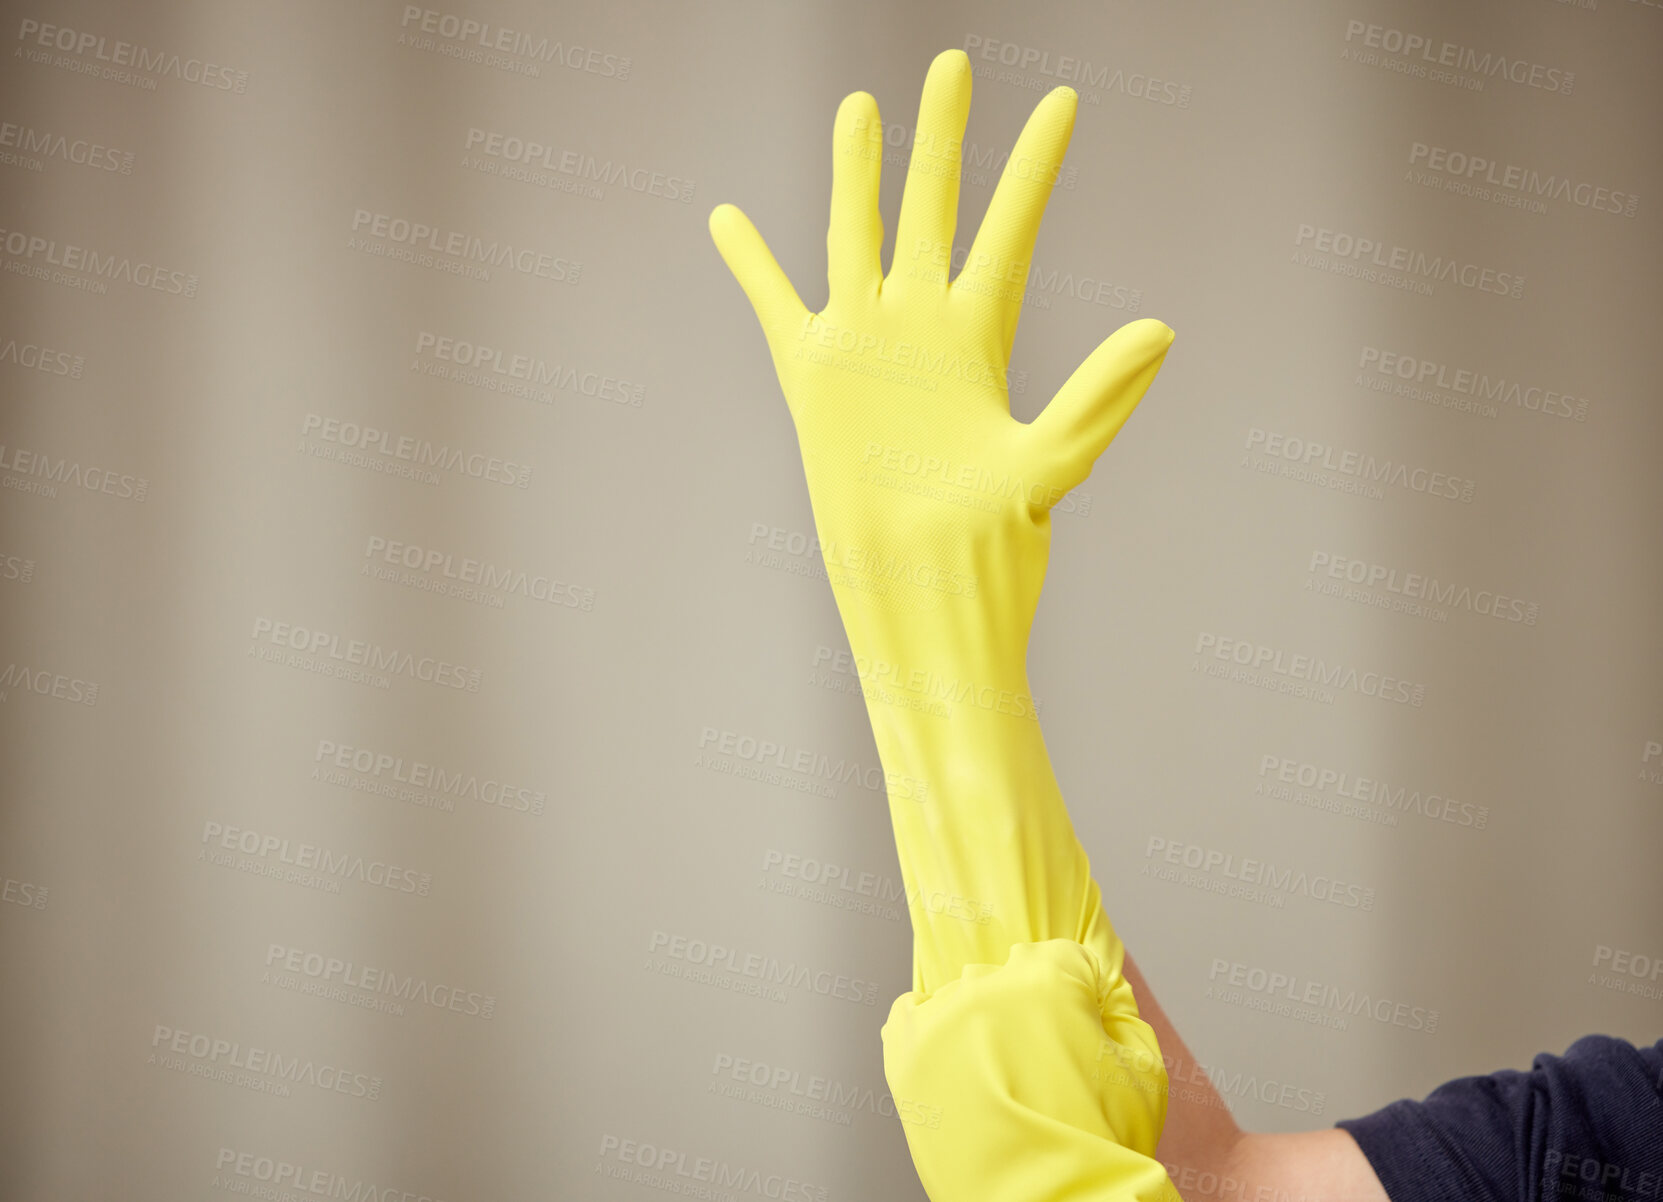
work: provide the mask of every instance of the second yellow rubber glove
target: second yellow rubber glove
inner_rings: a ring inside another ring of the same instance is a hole
[[[1132,321],[1100,344],[1031,424],[1011,416],[1006,374],[1039,224],[1071,133],[1078,98],[1064,86],[1041,100],[1015,146],[960,274],[950,280],[962,141],[970,103],[970,65],[962,51],[937,56],[926,80],[889,273],[882,272],[878,200],[883,131],[874,98],[858,91],[840,105],[835,124],[827,306],[809,313],[748,218],[731,204],[712,211],[710,232],[760,320],[795,427],[822,554],[858,672],[889,789],[889,807],[915,935],[912,991],[898,999],[884,1028],[886,1070],[896,1096],[952,1098],[946,1128],[906,1127],[918,1172],[935,1202],[987,1198],[982,1154],[1023,1132],[1004,1060],[1021,1057],[1025,1031],[1039,1030],[1022,1110],[1043,1117],[1048,1105],[1071,1115],[1055,1131],[1071,1171],[1033,1179],[1033,1193],[999,1193],[1001,1199],[1155,1199],[1171,1189],[1153,1156],[1165,1113],[1166,1081],[1157,1046],[1121,971],[1124,954],[1074,832],[1045,748],[1025,667],[1028,640],[1048,561],[1051,507],[1085,478],[1152,382],[1174,334],[1159,320]],[[943,1061],[944,1034],[1003,1015],[1000,1039]],[[1107,1038],[1117,1072],[1093,1076],[1092,1118],[1079,1115],[1081,1075],[1101,1068]],[[1079,945],[1060,961],[1016,948],[1055,940]],[[1087,978],[1098,1025],[1079,1024],[1080,978]]]

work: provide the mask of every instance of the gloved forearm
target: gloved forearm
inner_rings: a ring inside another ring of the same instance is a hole
[[[870,623],[851,623],[848,632],[879,756],[891,787],[890,812],[904,885],[916,929],[913,988],[928,994],[958,976],[964,964],[1002,964],[1012,944],[1062,937],[1089,945],[1110,973],[1119,973],[1121,952],[1070,817],[1049,757],[1020,649],[1001,645],[997,635],[972,634],[954,618],[954,598],[935,611],[907,616],[883,615],[883,634],[875,638]]]
[[[898,1002],[884,1031],[892,1089],[918,1088],[966,1123],[976,1091],[957,1078],[968,1069],[938,1034],[933,1052],[914,1046],[922,1031],[964,1022],[949,1000],[960,989],[975,997],[976,1028],[988,1039],[1002,1030],[1017,1041],[1008,1052],[1012,1063],[1049,1066],[1043,1104],[1001,1097],[998,1137],[1075,1147],[1074,1171],[1095,1174],[1124,1153],[1153,1159],[1166,1114],[1167,1084],[1157,1037],[1141,1016],[1123,969],[1125,949],[1103,907],[1087,854],[1076,836],[1044,742],[1025,667],[1026,624],[1002,638],[980,620],[977,600],[958,592],[923,610],[891,593],[885,606],[861,589],[846,631],[865,684],[867,710],[890,789],[889,809],[914,931],[913,996]],[[1056,1004],[1032,975],[1016,1006],[1002,977],[988,978],[985,968],[1004,965],[1046,940],[1080,944],[1077,955],[1049,948],[1090,981],[1091,1014],[1056,1021]],[[1132,1192],[1126,1198],[1163,1198],[1164,1170],[1132,1159],[1110,1176],[1145,1173],[1150,1193]],[[908,1068],[938,1055],[946,1057],[945,1075]],[[949,553],[937,542],[936,553],[963,554],[960,566],[974,566],[975,545]],[[990,1198],[1023,1198],[1008,1189],[985,1194]],[[1051,1126],[1063,1114],[1075,1134]],[[932,1132],[914,1127],[908,1138],[927,1139]],[[999,1002],[984,996],[988,987],[999,987]],[[980,527],[954,519],[970,536]],[[1089,1155],[1068,1141],[1088,1140]]]

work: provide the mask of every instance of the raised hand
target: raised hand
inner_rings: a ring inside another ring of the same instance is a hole
[[[834,129],[827,305],[810,314],[748,217],[733,205],[719,205],[709,217],[715,244],[747,295],[763,328],[798,437],[817,526],[845,622],[861,622],[863,605],[845,604],[857,590],[888,614],[932,610],[969,587],[978,570],[967,544],[991,541],[1009,569],[996,601],[1002,643],[1023,653],[1046,563],[1049,509],[1086,478],[1159,371],[1174,332],[1157,319],[1139,319],[1116,330],[1083,362],[1032,424],[1011,416],[1006,374],[1038,229],[1071,135],[1078,97],[1068,86],[1054,89],[1037,106],[1016,143],[960,273],[949,282],[959,189],[961,146],[970,103],[971,69],[964,52],[950,49],[933,60],[925,83],[889,273],[880,268],[883,224],[878,205],[883,133],[876,101],[866,92],[853,93],[839,106]]]

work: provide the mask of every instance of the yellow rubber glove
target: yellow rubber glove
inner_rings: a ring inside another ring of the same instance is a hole
[[[878,200],[883,131],[874,97],[859,91],[845,98],[835,119],[827,307],[810,314],[746,215],[725,203],[710,214],[711,235],[760,320],[795,427],[822,555],[852,652],[889,789],[889,808],[914,932],[913,989],[895,1000],[883,1029],[885,1069],[921,1180],[933,1202],[1176,1198],[1154,1153],[1166,1112],[1167,1083],[1157,1044],[1122,973],[1124,949],[1108,919],[1049,762],[1027,676],[1027,644],[1049,556],[1049,510],[1087,475],[1154,379],[1174,334],[1156,319],[1132,321],[1099,345],[1031,424],[1011,416],[1006,373],[1039,224],[1072,130],[1077,94],[1061,86],[1041,100],[1018,139],[960,274],[948,282],[972,72],[965,54],[952,49],[933,60],[925,84],[890,270],[883,274]]]

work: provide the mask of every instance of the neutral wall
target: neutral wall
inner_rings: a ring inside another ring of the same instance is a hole
[[[1015,356],[1014,412],[1030,419],[1098,340],[1134,317],[1158,316],[1179,334],[1158,381],[1088,481],[1061,506],[1029,664],[1054,761],[1113,920],[1201,1063],[1249,1129],[1306,1130],[1603,1032],[1650,1042],[1663,1024],[1663,614],[1659,108],[1663,10],[1653,2],[928,4],[105,3],[25,1],[0,26],[0,752],[5,768],[0,834],[0,1195],[7,1199],[285,1197],[648,1199],[720,1162],[731,1198],[920,1199],[882,1074],[877,1028],[908,979],[910,935],[872,737],[822,570],[791,423],[754,317],[707,237],[706,214],[724,200],[749,212],[812,309],[822,304],[832,114],[844,93],[871,90],[891,128],[882,197],[892,234],[920,86],[933,54],[957,45],[977,67],[958,240],[968,245],[1009,147],[1038,96],[1065,81],[1082,93],[1067,175],[1049,203]]]

